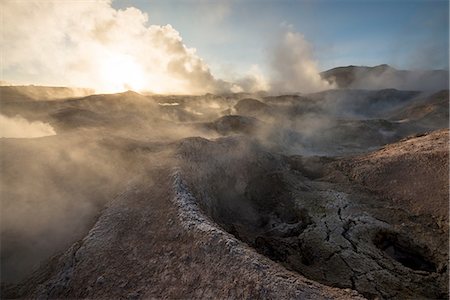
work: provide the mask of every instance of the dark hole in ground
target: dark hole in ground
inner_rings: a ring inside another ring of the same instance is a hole
[[[278,262],[284,262],[289,255],[299,255],[300,251],[296,238],[312,223],[308,210],[297,206],[289,192],[292,188],[291,179],[279,172],[272,172],[265,174],[257,174],[249,180],[244,190],[239,192],[228,187],[235,186],[235,182],[229,178],[225,178],[219,188],[215,202],[215,210],[211,209],[210,214],[223,228],[239,239],[254,247],[260,253]],[[309,264],[311,259],[305,259]]]
[[[389,233],[379,233],[375,238],[374,243],[378,248],[384,252],[389,256],[400,263],[404,266],[411,269],[429,272],[436,272],[436,265],[432,262],[426,259],[420,252],[419,247],[415,246],[400,239],[397,234]]]
[[[318,179],[324,176],[324,166],[332,161],[332,159],[325,157],[316,156],[310,157],[304,157],[296,155],[291,156],[286,158],[286,159],[291,169],[300,172],[304,176],[312,180]]]

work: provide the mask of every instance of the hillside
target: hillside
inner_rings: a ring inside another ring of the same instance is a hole
[[[328,70],[321,73],[322,78],[331,83],[335,83],[338,88],[376,89],[387,88],[392,88],[406,90],[433,90],[448,89],[449,74],[448,70],[398,70],[386,64],[382,64],[374,67],[360,66],[353,66],[339,67]]]
[[[34,138],[14,137],[0,139],[2,212],[1,216],[2,298],[287,298],[338,299],[445,298],[448,294],[448,248],[441,245],[448,245],[448,122],[448,90],[432,93],[386,89],[378,90],[338,89],[311,94],[268,96],[253,94],[238,94],[191,96],[143,95],[131,92],[47,100],[37,99],[24,101],[13,95],[2,100],[0,114],[14,123],[18,115],[31,127],[38,121],[53,129],[54,135]]]

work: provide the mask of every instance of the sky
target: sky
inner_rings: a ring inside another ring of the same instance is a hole
[[[1,81],[18,84],[58,85],[94,88],[97,92],[116,92],[128,89],[161,93],[179,93],[199,94],[209,92],[249,92],[273,90],[287,92],[312,92],[334,87],[321,79],[319,72],[339,66],[388,64],[400,69],[449,69],[449,2],[444,0],[300,0],[294,1],[280,0],[98,0],[4,0],[0,2],[1,23]]]
[[[255,63],[264,67],[271,44],[271,38],[286,26],[290,26],[295,30],[303,34],[314,47],[314,55],[321,71],[339,66],[352,65],[376,65],[386,63],[402,69],[422,68],[427,69],[448,69],[449,41],[448,1],[442,0],[317,0],[286,0],[270,1],[266,0],[214,1],[179,0],[175,1],[153,0],[123,0],[112,3],[115,7],[122,8],[132,5],[148,13],[151,24],[172,24],[180,33],[186,45],[196,48],[200,56],[205,59],[216,74],[226,73],[229,68],[242,71]]]

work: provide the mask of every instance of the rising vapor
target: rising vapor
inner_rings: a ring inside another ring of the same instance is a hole
[[[150,24],[148,15],[136,8],[114,9],[110,0],[74,2],[70,1],[4,1],[0,4],[4,18],[2,30],[3,67],[4,72],[12,76],[10,80],[20,83],[85,87],[108,93],[129,90],[176,94],[190,94],[267,91],[278,92],[309,92],[329,88],[330,84],[320,79],[316,63],[312,58],[311,47],[301,34],[289,31],[274,39],[279,41],[269,57],[273,78],[266,79],[257,66],[253,66],[248,73],[235,76],[230,82],[214,77],[207,64],[197,55],[196,50],[185,45],[178,31],[169,24],[163,26]]]
[[[273,48],[270,56],[271,62],[271,67],[273,75],[272,82],[272,89],[274,93],[287,92],[313,92],[321,90],[333,88],[333,85],[322,79],[319,74],[317,63],[313,58],[312,47],[302,34],[289,29],[280,35],[279,39]]]
[[[57,134],[51,125],[40,121],[30,122],[20,116],[16,116],[11,118],[0,114],[0,138],[4,137],[7,138],[28,138],[49,136]]]
[[[111,7],[111,1],[82,1],[78,2],[68,1],[4,1],[0,4],[4,18],[2,31],[3,67],[5,71],[16,70],[15,76],[24,75],[36,84],[54,84],[94,88],[98,92],[116,92],[129,89],[142,91],[146,90],[159,93],[189,93],[220,92],[227,89],[230,85],[214,78],[208,67],[197,55],[195,49],[185,46],[179,33],[170,25],[160,26],[147,24],[149,16],[135,8],[117,10]]]

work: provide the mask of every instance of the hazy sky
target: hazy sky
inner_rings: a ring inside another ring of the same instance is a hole
[[[338,66],[352,65],[365,65],[372,66],[386,63],[401,69],[448,69],[449,41],[448,0],[379,0],[375,1],[325,0],[282,1],[244,0],[1,0],[0,7],[2,21],[0,42],[2,58],[1,81],[19,84],[59,85],[95,88],[97,92],[115,92],[129,89],[162,93],[249,92],[264,90],[312,92],[332,87],[317,74],[321,71]]]
[[[205,59],[215,74],[219,75],[229,69],[243,71],[254,63],[264,68],[271,42],[283,26],[290,25],[296,31],[302,33],[314,48],[314,55],[321,70],[344,65],[374,65],[386,63],[402,68],[425,68],[448,69],[449,41],[448,0],[360,0],[356,1],[346,0],[304,0],[290,1],[286,0],[270,1],[243,0],[239,1],[209,1],[187,0],[170,1],[160,0],[123,0],[113,2],[113,6],[119,8],[134,6],[148,13],[151,24],[170,24],[180,33],[186,45],[196,48],[199,56]]]

